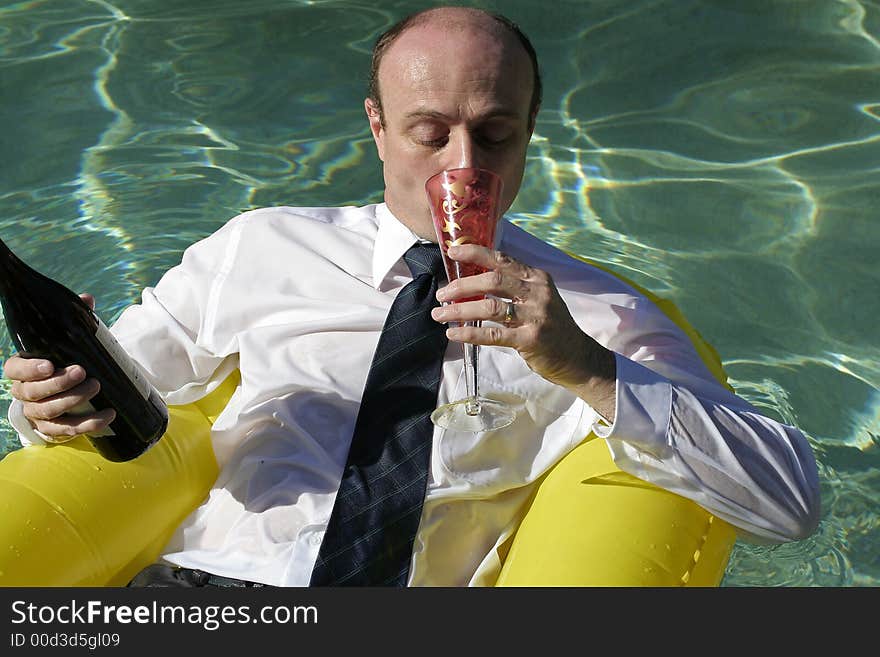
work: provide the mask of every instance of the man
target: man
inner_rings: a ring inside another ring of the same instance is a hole
[[[425,180],[442,169],[474,165],[498,172],[504,180],[503,208],[508,210],[518,191],[540,100],[540,81],[532,47],[507,21],[470,8],[439,8],[418,14],[381,37],[374,52],[374,84],[364,106],[385,174],[385,203],[361,208],[272,208],[244,213],[186,251],[182,261],[119,318],[112,330],[171,404],[187,403],[205,395],[237,367],[243,381],[213,428],[213,445],[222,471],[207,500],[184,521],[162,554],[171,580],[193,573],[273,585],[308,585],[333,511],[371,361],[389,309],[402,287],[414,278],[402,258],[415,243],[436,241],[424,191]],[[461,398],[461,341],[489,345],[481,352],[482,387],[526,400],[514,424],[503,431],[473,434],[434,429],[427,483],[405,584],[412,585],[492,585],[500,570],[496,550],[517,526],[536,481],[593,430],[605,439],[620,468],[689,498],[737,526],[743,538],[765,542],[797,541],[815,531],[818,520],[817,464],[802,433],[769,419],[713,381],[685,336],[646,299],[611,276],[579,262],[504,221],[497,251],[469,245],[448,250],[452,258],[486,266],[490,272],[449,283],[436,294],[440,302],[487,294],[489,299],[442,306],[431,311],[437,323],[484,320],[483,328],[451,327],[437,401]],[[4,367],[16,399],[9,416],[25,441],[73,435],[107,426],[113,412],[74,417],[65,412],[94,395],[97,387],[77,365],[54,371],[50,363],[11,357]]]

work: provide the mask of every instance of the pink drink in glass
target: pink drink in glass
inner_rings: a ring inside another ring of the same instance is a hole
[[[491,171],[475,168],[460,168],[441,171],[428,179],[425,186],[429,201],[433,221],[448,279],[452,280],[485,272],[486,268],[450,260],[447,256],[447,250],[451,245],[475,244],[494,249],[495,231],[500,215],[499,201],[503,185],[502,179]],[[478,381],[479,345],[465,341],[463,345],[465,382],[467,387],[466,397],[438,406],[430,416],[433,423],[443,428],[462,431],[479,432],[499,429],[513,423],[517,412],[510,404],[480,395]],[[459,302],[483,299],[485,294],[455,300]],[[466,321],[465,326],[479,327],[482,321]]]
[[[461,168],[442,171],[426,181],[426,190],[430,203],[432,217],[441,250],[448,279],[451,280],[485,272],[485,268],[467,263],[460,263],[446,258],[447,248],[454,244],[476,244],[490,248],[494,247],[495,230],[500,217],[499,204],[503,182],[497,174],[487,170],[475,168]],[[461,301],[479,300],[480,296],[456,300]]]

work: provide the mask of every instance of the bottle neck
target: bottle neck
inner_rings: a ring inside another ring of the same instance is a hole
[[[0,239],[0,258],[5,259],[10,256],[15,259],[15,257],[11,250],[10,250],[2,239]]]
[[[0,293],[6,293],[9,288],[15,284],[15,277],[19,276],[23,270],[29,269],[7,246],[0,238]]]
[[[69,297],[74,305],[80,307],[88,314],[93,314],[91,308],[77,295],[62,284],[28,265],[14,254],[0,238],[0,297],[21,296],[27,289],[33,296],[47,299],[51,296]]]

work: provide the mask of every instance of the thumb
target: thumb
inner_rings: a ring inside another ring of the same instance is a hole
[[[82,293],[78,295],[93,311],[95,308],[95,300],[94,296],[88,293]]]

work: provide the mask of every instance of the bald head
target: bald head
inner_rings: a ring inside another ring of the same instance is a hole
[[[384,117],[380,86],[380,68],[385,55],[403,34],[418,28],[427,26],[441,28],[451,34],[458,32],[473,31],[483,32],[492,42],[516,49],[527,56],[532,68],[532,89],[529,113],[533,118],[541,102],[542,86],[536,53],[529,40],[512,21],[503,16],[478,9],[466,7],[439,7],[418,12],[403,19],[383,33],[376,42],[373,50],[369,86],[369,96],[379,113],[380,120],[384,123]]]

